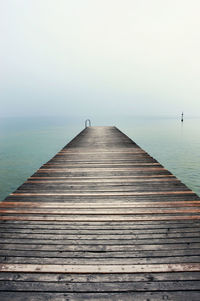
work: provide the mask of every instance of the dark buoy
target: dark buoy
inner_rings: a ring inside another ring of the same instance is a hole
[[[183,116],[184,116],[183,111],[181,117],[181,122],[183,122],[184,121]]]

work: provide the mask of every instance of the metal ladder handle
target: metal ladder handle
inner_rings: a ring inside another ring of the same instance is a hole
[[[85,124],[85,128],[86,128],[88,127],[87,123],[88,124],[90,125],[88,126],[91,127],[91,123],[90,119],[86,119]]]

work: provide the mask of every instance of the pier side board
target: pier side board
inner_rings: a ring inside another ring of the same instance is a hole
[[[31,176],[27,181],[0,203],[0,300],[32,301],[111,300],[136,300],[156,301],[161,300],[200,301],[200,198],[164,167],[119,130],[115,127],[87,127],[58,153]]]

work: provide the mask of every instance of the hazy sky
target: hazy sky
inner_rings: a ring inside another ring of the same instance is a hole
[[[165,114],[172,115],[179,114],[183,111],[187,114],[200,115],[200,0],[0,0],[0,99],[1,105],[0,116],[55,115],[81,115],[92,116],[96,114],[119,114],[156,115]]]

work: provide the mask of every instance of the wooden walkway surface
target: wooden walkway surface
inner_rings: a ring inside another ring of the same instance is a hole
[[[56,301],[87,300],[144,300],[148,301],[165,300],[200,300],[200,198],[136,144],[115,127],[88,127],[73,140],[0,204],[1,215],[0,220],[0,300],[7,301],[16,300],[41,301],[52,300]]]

